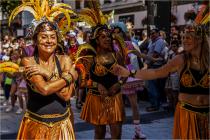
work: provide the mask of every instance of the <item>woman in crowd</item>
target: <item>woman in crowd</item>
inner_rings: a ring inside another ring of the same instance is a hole
[[[17,111],[16,112],[17,114],[21,114],[23,111],[24,107],[24,103],[23,96],[21,95],[25,95],[27,101],[27,91],[22,89],[26,89],[26,85],[25,85],[22,73],[8,73],[9,77],[10,75],[12,79],[13,79],[10,92],[11,104],[5,111],[8,112],[12,111],[13,110],[14,110],[17,97],[18,97],[19,102],[19,106]],[[20,53],[18,49],[11,51],[11,55],[10,57],[12,62],[13,62],[19,65],[20,63]]]
[[[93,61],[92,66],[90,70],[90,76],[93,81],[93,86],[89,89],[83,109],[81,113],[81,118],[86,121],[94,125],[95,127],[95,139],[104,139],[106,132],[106,125],[110,125],[111,135],[111,139],[120,139],[121,135],[122,123],[124,119],[124,110],[121,92],[120,93],[122,81],[118,83],[118,77],[111,73],[110,70],[114,64],[120,64],[120,60],[123,60],[118,57],[114,51],[112,42],[112,38],[107,26],[105,25],[99,25],[93,29],[93,35],[91,42],[92,46],[95,47],[97,53]]]
[[[128,70],[120,66],[113,67],[113,72],[122,76],[132,76],[136,78],[140,78],[146,80],[155,79],[161,77],[165,77],[171,72],[178,72],[180,77],[180,87],[178,101],[176,108],[174,124],[173,138],[178,139],[209,139],[209,130],[208,126],[209,122],[209,46],[208,37],[206,34],[207,29],[200,25],[198,26],[188,26],[183,38],[184,52],[181,54],[175,57],[165,65],[157,69],[141,70],[129,72]]]
[[[71,60],[69,56],[65,55],[60,55],[56,54],[56,49],[58,48],[58,44],[61,40],[60,28],[58,28],[57,24],[54,20],[52,14],[57,11],[51,9],[48,4],[48,1],[44,1],[41,3],[42,7],[46,7],[45,9],[41,8],[34,3],[30,3],[25,2],[21,5],[21,9],[19,9],[20,6],[13,10],[19,11],[31,9],[33,8],[34,12],[32,12],[35,18],[32,23],[31,29],[31,33],[34,44],[34,56],[26,57],[22,59],[21,63],[24,67],[24,77],[25,75],[28,91],[28,97],[27,110],[25,114],[21,123],[17,137],[17,139],[46,139],[67,140],[71,140],[75,139],[74,131],[70,119],[71,114],[70,112],[69,101],[72,94],[73,88],[73,84],[77,77],[77,74],[75,70]],[[55,4],[51,7],[56,7],[63,11],[67,11],[72,13],[72,11],[68,11],[69,7],[68,5],[62,4],[62,8]],[[66,16],[70,18],[69,14],[65,13],[65,17]],[[32,7],[23,7],[28,4]],[[42,10],[49,10],[47,12]],[[13,13],[10,18],[14,16]]]
[[[90,77],[92,81],[92,87],[89,86],[88,92],[81,114],[81,118],[87,122],[92,123],[95,127],[95,134],[94,139],[105,139],[106,129],[106,125],[110,126],[111,135],[111,139],[121,139],[122,123],[125,116],[123,103],[121,91],[121,86],[125,80],[124,78],[119,78],[112,73],[110,71],[115,64],[123,65],[123,59],[119,53],[115,53],[113,43],[112,36],[106,24],[108,23],[107,15],[103,15],[103,14],[100,10],[98,1],[93,1],[89,1],[91,8],[86,8],[81,10],[79,14],[80,18],[90,24],[92,28],[92,34],[90,42],[91,46],[95,48],[96,54],[94,55],[90,69]]]
[[[134,138],[136,139],[140,138],[145,139],[146,137],[143,133],[140,126],[140,119],[139,108],[137,98],[137,92],[138,90],[142,90],[143,86],[143,81],[141,80],[130,77],[129,77],[126,82],[122,87],[122,93],[128,97],[130,104],[132,109],[133,115],[134,133],[135,131]],[[125,63],[128,70],[137,70],[143,67],[143,63],[141,60],[141,58],[134,54],[132,51],[137,51],[137,50],[138,49],[135,49],[133,44],[136,44],[131,41],[131,37],[128,35],[128,31],[126,25],[122,22],[119,22],[112,24],[113,28],[113,33],[120,36],[125,40],[124,42],[126,46],[125,50],[127,50],[127,52],[131,51],[131,52],[132,53],[127,53],[125,57],[126,59]],[[138,51],[140,54],[140,50],[138,50]]]
[[[73,129],[69,117],[71,115],[67,104],[71,96],[72,92],[73,80],[77,78],[72,74],[73,68],[71,59],[67,56],[63,55],[55,55],[57,44],[57,38],[58,36],[56,30],[55,25],[49,22],[44,22],[38,26],[33,37],[34,41],[38,43],[35,48],[35,53],[33,57],[27,57],[22,60],[22,63],[25,68],[25,73],[27,81],[29,98],[28,99],[27,110],[22,122],[20,128],[18,135],[18,139],[26,138],[27,139],[51,139],[56,137],[56,139],[62,139],[65,137],[71,139],[75,139]],[[40,134],[40,131],[45,132]]]

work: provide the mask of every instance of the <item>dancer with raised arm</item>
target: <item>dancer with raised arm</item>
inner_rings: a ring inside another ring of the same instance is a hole
[[[112,72],[122,76],[129,76],[146,80],[154,79],[162,77],[166,77],[170,72],[179,72],[180,81],[179,85],[180,87],[178,99],[178,103],[176,107],[173,134],[173,138],[178,139],[209,139],[209,84],[210,86],[209,79],[209,44],[208,40],[209,34],[208,29],[209,27],[204,25],[208,22],[208,16],[204,14],[200,14],[204,17],[196,18],[196,25],[187,26],[186,31],[183,37],[184,52],[176,56],[170,61],[168,63],[157,69],[139,70],[130,72],[126,69],[118,65],[115,65]],[[205,12],[205,9],[202,10]]]

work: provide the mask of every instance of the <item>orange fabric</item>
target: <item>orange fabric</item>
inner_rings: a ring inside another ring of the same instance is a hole
[[[75,140],[75,137],[72,125],[69,118],[60,122],[56,124],[52,127],[48,127],[48,126],[34,121],[29,118],[25,117],[24,117],[21,123],[18,134],[17,139],[25,140],[34,139],[51,140]]]
[[[209,137],[210,131],[208,127],[209,121],[209,114],[202,114],[191,111],[181,107],[180,103],[178,103],[176,107],[176,109],[174,121],[173,138],[176,139],[209,139]]]
[[[122,96],[120,92],[116,95],[112,97],[110,97],[110,100],[104,100],[105,98],[99,95],[91,94],[93,93],[88,93],[86,100],[81,113],[81,119],[82,119],[92,124],[97,125],[116,124],[114,123],[122,122],[124,121],[125,115],[123,104]]]
[[[79,70],[79,77],[81,81],[80,82],[80,87],[85,87],[87,82],[86,78],[87,72],[86,74],[86,70],[83,64],[76,64],[76,69]]]

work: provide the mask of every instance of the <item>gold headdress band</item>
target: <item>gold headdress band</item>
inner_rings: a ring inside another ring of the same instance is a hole
[[[34,17],[34,20],[32,21],[31,28],[31,34],[32,36],[37,26],[42,23],[48,21],[56,24],[57,25],[55,26],[60,25],[58,28],[61,33],[64,34],[70,29],[71,25],[71,20],[70,16],[75,14],[72,10],[71,6],[67,4],[54,2],[50,2],[47,0],[22,0],[22,4],[14,9],[11,14],[9,18],[9,27],[11,22],[20,12],[25,11],[27,11],[31,13]],[[60,15],[64,15],[65,19],[66,17],[67,24],[59,24],[59,22],[61,22],[58,18]]]

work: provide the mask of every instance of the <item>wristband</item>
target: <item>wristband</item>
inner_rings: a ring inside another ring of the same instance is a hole
[[[69,86],[73,80],[72,74],[67,72],[63,72],[61,78],[65,80],[66,84],[66,86]]]
[[[66,83],[66,86],[69,86],[70,84],[69,80],[64,77],[62,77],[63,81],[64,79]]]
[[[136,72],[138,71],[134,70],[131,70],[130,73],[129,77],[131,77],[135,78]]]

